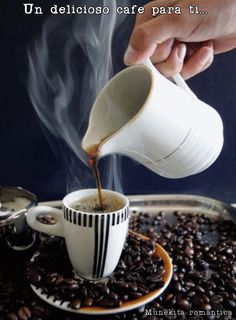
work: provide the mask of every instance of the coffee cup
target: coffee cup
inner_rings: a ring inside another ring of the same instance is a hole
[[[96,208],[97,194],[97,189],[85,189],[70,193],[62,200],[63,206],[62,210],[46,206],[38,206],[31,209],[27,215],[27,222],[35,230],[52,235],[64,237],[69,257],[72,265],[77,275],[85,279],[92,280],[96,280],[104,278],[112,274],[117,265],[128,233],[129,211],[129,200],[123,195],[117,192],[109,190],[102,190],[103,199],[106,209],[99,213]]]

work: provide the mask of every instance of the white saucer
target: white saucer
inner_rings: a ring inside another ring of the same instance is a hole
[[[59,300],[52,295],[48,296],[47,294],[43,293],[41,287],[37,288],[33,285],[30,286],[33,290],[41,299],[49,304],[62,310],[80,314],[95,315],[116,314],[114,313],[126,312],[140,307],[150,302],[156,298],[164,292],[168,285],[171,279],[173,270],[172,269],[172,263],[169,256],[165,250],[158,243],[156,246],[155,255],[161,257],[164,263],[164,267],[166,271],[163,277],[163,280],[165,283],[163,287],[152,291],[135,300],[129,301],[124,302],[121,307],[111,308],[107,308],[95,306],[87,307],[82,307],[77,310],[74,309],[69,306],[70,302],[66,301]],[[139,238],[148,239],[140,234],[136,234]],[[33,261],[37,253],[36,253],[30,261]]]

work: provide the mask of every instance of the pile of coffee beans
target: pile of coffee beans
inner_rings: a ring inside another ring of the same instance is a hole
[[[155,255],[155,241],[143,239],[137,237],[136,235],[130,234],[124,247],[120,261],[113,275],[104,283],[97,283],[89,281],[84,281],[74,277],[67,253],[64,241],[59,238],[51,239],[43,244],[33,262],[29,264],[26,273],[26,277],[29,283],[41,288],[47,296],[54,296],[56,300],[66,301],[70,301],[69,307],[77,310],[84,306],[98,306],[110,308],[120,307],[126,301],[133,300],[139,298],[153,290],[158,289],[164,286],[163,276],[165,272],[162,259]]]
[[[26,281],[25,273],[27,262],[33,254],[33,251],[29,250],[29,252],[17,252],[10,249],[6,246],[5,242],[0,240],[0,249],[2,257],[0,265],[0,320],[26,320],[31,319],[35,320],[46,319],[53,319],[49,316],[51,315],[50,307],[35,296]]]
[[[195,215],[178,212],[170,213],[158,212],[153,215],[143,212],[136,212],[131,221],[131,228],[136,232],[145,234],[151,239],[146,250],[147,261],[153,249],[154,242],[157,242],[163,246],[172,258],[174,270],[172,280],[166,291],[157,299],[137,310],[108,316],[94,317],[82,315],[74,315],[52,307],[42,302],[32,291],[27,283],[29,279],[37,285],[42,280],[42,275],[48,282],[52,281],[50,289],[55,287],[54,280],[60,283],[62,278],[58,278],[58,274],[63,274],[63,280],[69,281],[61,292],[67,295],[67,287],[72,288],[82,284],[75,283],[70,264],[64,253],[65,249],[63,240],[59,238],[50,238],[43,242],[40,248],[40,256],[37,270],[29,263],[30,255],[23,260],[20,253],[17,257],[13,257],[8,264],[9,254],[5,254],[0,266],[0,320],[7,319],[13,320],[42,319],[48,320],[57,319],[74,320],[78,319],[89,320],[120,319],[139,320],[143,319],[154,320],[170,319],[213,320],[217,319],[224,320],[230,319],[236,320],[236,225],[231,221],[210,218],[200,214]],[[122,274],[122,268],[128,268],[134,258],[126,246],[126,254],[122,258],[117,269],[118,278],[109,280],[109,294],[106,286],[98,285],[97,291],[103,296],[104,306],[109,304],[106,298],[110,295],[111,301],[119,301],[113,304],[120,305],[118,296],[129,299],[138,292],[152,290],[154,275],[152,281],[146,281],[140,280],[139,287],[134,285],[130,272]],[[83,299],[73,297],[73,289],[71,301],[74,308],[79,308],[81,304],[92,305],[98,297],[89,296],[82,283]],[[142,263],[146,260],[140,260],[141,270],[131,271],[140,275],[141,280],[158,272],[150,268],[149,275],[142,272]],[[120,292],[114,294],[114,282],[117,289],[117,281]],[[155,261],[159,271],[162,267],[161,261]],[[47,276],[43,276],[43,269],[46,270],[50,264]],[[161,285],[160,279],[157,274],[157,284]],[[136,241],[135,238],[130,237],[128,241]],[[53,275],[56,267],[57,276]]]
[[[231,221],[210,218],[200,214],[195,215],[191,214],[182,214],[179,212],[175,212],[171,215],[160,212],[154,216],[147,213],[140,213],[134,216],[132,223],[132,228],[136,231],[146,234],[153,240],[163,246],[172,258],[173,264],[173,275],[171,283],[165,292],[155,301],[145,308],[154,316],[147,319],[207,319],[211,320],[218,319],[236,319],[236,225]],[[158,311],[158,317],[155,318],[155,310]]]

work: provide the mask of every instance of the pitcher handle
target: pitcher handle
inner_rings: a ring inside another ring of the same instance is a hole
[[[194,93],[189,87],[185,81],[179,73],[178,73],[171,77],[177,86],[184,90],[194,98],[198,98],[197,97]],[[142,64],[146,66],[154,72],[159,73],[158,71],[152,63],[150,59],[146,59]]]

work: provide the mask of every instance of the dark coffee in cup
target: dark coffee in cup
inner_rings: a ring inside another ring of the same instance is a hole
[[[81,200],[76,201],[70,205],[72,209],[79,211],[86,212],[99,212],[103,213],[112,212],[118,211],[124,207],[124,203],[121,199],[108,194],[104,194],[103,197],[103,205],[102,209],[99,205],[98,201],[97,196],[90,196],[79,199]]]

